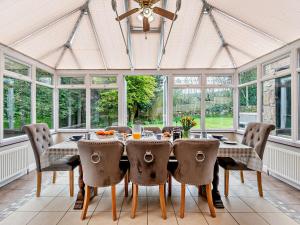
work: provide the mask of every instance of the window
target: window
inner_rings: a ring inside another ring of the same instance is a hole
[[[8,77],[4,77],[4,122],[4,138],[14,137],[23,134],[22,130],[21,130],[24,125],[31,123],[31,84],[28,82]]]
[[[69,77],[65,76],[67,77],[61,77],[60,79],[60,83],[63,85],[73,85],[84,84],[84,77]]]
[[[125,78],[127,85],[127,120],[128,126],[132,126],[133,123],[140,123],[146,126],[152,126],[163,127],[164,123],[164,105],[164,89],[166,80],[166,76],[156,75],[140,75],[136,76],[126,76]]]
[[[53,128],[53,89],[42,85],[37,85],[36,88],[36,122],[39,123],[47,123],[49,128]]]
[[[250,70],[239,73],[239,84],[243,84],[248,82],[255,81],[257,78],[257,69],[255,68],[251,69]]]
[[[173,125],[181,126],[180,125],[180,118],[183,116],[192,116],[195,120],[197,124],[194,128],[200,128],[201,108],[201,100],[200,89],[192,88],[177,88],[173,89]]]
[[[53,83],[53,74],[50,73],[41,69],[37,68],[36,71],[36,81],[40,82],[50,85],[54,84]]]
[[[5,70],[13,72],[19,74],[27,76],[30,76],[30,66],[27,65],[19,62],[15,60],[8,57],[5,57]]]
[[[232,89],[230,88],[209,88],[207,89],[206,90],[206,96],[205,100],[206,104],[205,121],[205,127],[208,129],[222,129],[233,128],[233,98]]]
[[[177,85],[195,85],[200,84],[200,77],[192,76],[176,76],[174,79],[174,84]]]
[[[85,128],[86,126],[86,116],[85,107],[86,97],[86,93],[85,89],[60,89],[59,92],[59,127],[62,128],[72,129],[81,128]]]
[[[265,81],[263,83],[263,122],[270,123],[276,125],[276,131],[272,134],[279,136],[289,138],[291,135],[291,75]]]
[[[257,86],[256,84],[253,84],[245,86],[239,88],[239,128],[245,128],[249,122],[256,122],[257,120]]]
[[[91,81],[92,79],[92,84],[105,85],[117,85],[117,77],[115,76],[92,76]]]
[[[265,76],[268,75],[275,75],[279,72],[284,71],[290,69],[290,56],[286,56],[288,57],[283,58],[268,64],[264,65],[263,70]]]
[[[230,76],[207,76],[206,81],[207,85],[228,85],[232,84],[232,77]]]
[[[114,125],[114,126],[118,125],[118,93],[117,89],[91,89],[91,128],[103,128],[105,127]]]

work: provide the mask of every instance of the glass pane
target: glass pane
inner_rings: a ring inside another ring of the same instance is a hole
[[[174,79],[174,83],[177,85],[184,85],[189,84],[196,85],[200,83],[200,77],[183,76],[176,76]]]
[[[220,129],[233,128],[233,98],[232,89],[228,88],[210,88],[206,90],[206,100],[205,98],[206,104],[205,125],[207,129]]]
[[[86,95],[86,91],[83,89],[60,89],[59,92],[59,127],[62,128],[72,129],[81,128],[85,128],[86,126],[86,114],[85,109]]]
[[[22,74],[22,75],[29,76],[30,74],[30,68],[29,66],[16,61],[10,58],[5,58],[5,70],[7,70],[15,73]]]
[[[37,123],[47,123],[49,127],[49,128],[53,128],[53,89],[51,88],[40,85],[37,85],[36,88],[36,119]]]
[[[239,73],[239,84],[243,84],[248,82],[253,81],[257,79],[257,69],[255,68],[253,69]]]
[[[263,122],[270,123],[276,125],[276,129],[273,135],[284,137],[290,137],[291,135],[291,75],[274,79],[263,82]]]
[[[4,134],[4,138],[12,137],[24,134],[21,129],[25,125],[31,123],[31,84],[28,82],[12,78],[4,77]]]
[[[194,128],[200,128],[201,108],[201,98],[200,89],[193,89],[189,88],[183,89],[177,89],[177,88],[173,90],[173,125],[181,126],[180,125],[180,118],[183,116],[190,116],[194,118],[197,124]]]
[[[109,126],[117,126],[118,124],[118,93],[117,89],[91,89],[91,128],[103,128]]]
[[[93,76],[92,79],[92,84],[97,84],[110,85],[115,84],[116,86],[117,82],[117,77],[113,76],[109,77],[105,76]]]
[[[239,128],[245,128],[249,122],[256,122],[257,120],[257,85],[255,84],[251,84],[253,85],[250,85],[239,88]]]
[[[126,76],[127,88],[127,104],[128,126],[132,126],[133,123],[140,123],[146,126],[154,126],[163,127],[164,113],[164,84],[166,80],[164,76],[158,75],[154,76],[146,75],[141,75],[137,76]]]
[[[36,71],[36,80],[43,83],[51,85],[53,84],[53,74],[50,73],[44,70],[37,68]]]
[[[207,79],[207,84],[210,85],[228,85],[232,84],[232,77],[230,76],[208,76]]]
[[[277,73],[275,72],[278,72],[286,70],[290,68],[290,56],[287,57],[268,64],[264,66],[263,72],[264,70],[264,75],[273,75]]]
[[[69,85],[84,84],[84,77],[61,77],[60,80],[62,85]]]

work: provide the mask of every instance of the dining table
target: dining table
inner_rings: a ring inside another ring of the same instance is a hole
[[[256,152],[252,147],[237,142],[235,143],[227,144],[223,141],[220,141],[218,152],[218,157],[229,157],[235,160],[246,164],[248,168],[254,170],[258,171],[262,171],[263,164],[262,161]],[[55,144],[51,146],[44,152],[45,156],[51,160],[55,160],[66,156],[75,155],[79,155],[79,149],[78,151],[77,141],[73,141],[69,139],[67,139],[62,142]],[[78,183],[79,189],[74,207],[74,208],[79,210],[83,208],[84,192],[84,183],[83,178],[84,172],[81,165],[79,165],[79,172]],[[213,194],[213,198],[218,198],[219,204],[221,201],[221,205],[223,205],[219,192],[218,188],[219,184],[219,165],[217,160],[214,169],[214,176],[212,184],[213,188],[212,190]],[[126,141],[132,138],[128,138],[127,140],[122,140],[125,146],[125,150],[122,157],[122,160],[127,160],[126,149]],[[151,137],[144,137],[140,140],[157,140],[155,136]],[[99,139],[104,141],[111,140],[119,140],[115,137],[110,139]],[[170,160],[176,160],[172,152],[170,155]],[[92,135],[91,140],[99,140],[97,137],[93,136]],[[167,138],[170,142],[172,142],[172,138]],[[211,136],[206,138],[212,138]],[[93,192],[91,196],[93,197]]]

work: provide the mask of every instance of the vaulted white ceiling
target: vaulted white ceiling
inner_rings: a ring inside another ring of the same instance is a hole
[[[111,6],[111,0],[51,0],[1,0],[0,5],[0,42],[44,63],[54,68],[61,69],[128,69],[132,67],[136,69],[154,69],[158,67],[162,69],[207,68],[235,68],[295,40],[300,38],[300,0],[244,0],[182,0],[182,5],[169,37],[165,50],[165,54],[161,54],[171,26],[171,21],[162,19],[156,15],[155,20],[151,25],[152,31],[148,33],[146,39],[144,33],[139,31],[142,25],[135,15],[122,21],[121,25],[126,43],[125,45],[119,24],[115,19],[116,15]],[[117,0],[117,10],[119,14],[124,13],[128,3],[129,9],[138,6],[133,0]],[[157,4],[161,7],[165,1],[166,9],[174,12],[176,8],[176,0],[171,0],[162,0]]]

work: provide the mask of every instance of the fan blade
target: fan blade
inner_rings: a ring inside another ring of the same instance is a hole
[[[148,32],[150,29],[150,25],[148,19],[149,18],[144,17],[143,20],[143,30],[144,32]]]
[[[139,11],[139,8],[135,8],[131,10],[126,12],[127,13],[125,13],[121,15],[116,18],[117,21],[120,21],[129,16]]]
[[[155,4],[161,0],[151,0],[151,5]]]
[[[177,16],[176,14],[175,16],[175,14],[171,12],[166,10],[159,7],[154,7],[153,10],[153,12],[157,14],[170,20],[174,20],[172,19],[176,20]]]

